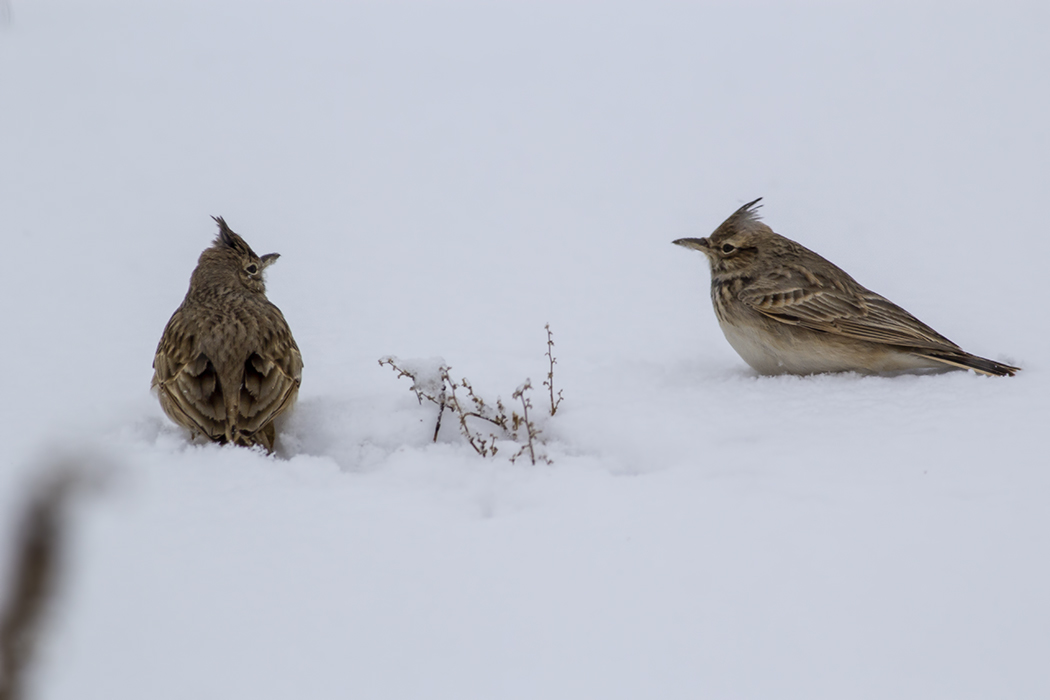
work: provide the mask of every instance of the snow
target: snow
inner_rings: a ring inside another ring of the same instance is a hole
[[[0,4],[0,218],[3,234],[0,516],[13,527],[26,482],[63,454],[112,464],[111,487],[74,508],[70,564],[34,680],[35,698],[124,698],[1042,698],[1050,694],[1050,634],[1046,350],[1050,334],[1042,291],[1050,245],[1040,204],[1049,188],[1048,8],[1042,4],[850,3],[187,2],[12,0]],[[707,234],[741,204],[761,195],[768,224],[826,257],[972,352],[1024,367],[1012,380],[972,375],[756,377],[724,341],[710,307],[706,263],[671,240]],[[268,294],[288,318],[306,361],[299,405],[281,432],[279,455],[186,442],[148,393],[154,347],[214,229],[219,214],[259,252],[283,254],[268,272]],[[554,332],[555,385],[566,397],[554,418],[537,416],[551,464],[479,458],[447,419],[432,443],[436,410],[378,360],[391,354],[431,370],[445,362],[491,403],[531,378],[537,415],[546,404],[546,322]]]

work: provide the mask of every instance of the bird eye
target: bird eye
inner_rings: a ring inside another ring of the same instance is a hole
[[[732,252],[736,248],[732,245],[727,243],[722,245],[721,249],[723,253],[727,254]]]
[[[246,271],[250,274],[255,274],[258,272],[258,268],[256,264],[252,263],[246,267]]]

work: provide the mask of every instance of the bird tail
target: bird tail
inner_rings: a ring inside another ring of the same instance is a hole
[[[970,369],[978,373],[994,376],[1014,376],[1021,368],[1008,365],[974,355],[961,351],[928,351],[916,354],[925,358],[963,369]]]

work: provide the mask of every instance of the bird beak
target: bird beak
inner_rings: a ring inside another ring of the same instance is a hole
[[[709,242],[707,238],[682,238],[673,241],[673,244],[679,245],[688,248],[698,250],[705,253],[705,254],[710,251]]]
[[[264,255],[260,258],[263,269],[264,269],[274,263],[280,257],[280,253],[272,253]]]

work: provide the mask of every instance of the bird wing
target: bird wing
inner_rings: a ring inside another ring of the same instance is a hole
[[[863,287],[852,280],[835,280],[800,267],[785,266],[780,272],[744,286],[738,294],[740,300],[754,310],[779,322],[871,342],[923,348],[960,350],[958,346],[902,308],[883,297]]]
[[[272,321],[268,326],[274,330],[246,360],[244,378],[241,388],[238,412],[238,427],[243,433],[253,434],[264,428],[293,403],[297,395],[301,380],[303,364],[301,354],[283,317],[277,307],[271,305]]]
[[[198,335],[185,321],[180,308],[169,321],[157,349],[154,361],[155,372],[150,386],[157,391],[162,407],[171,419],[194,432],[199,432],[213,439],[218,439],[225,434],[225,408],[222,391],[215,368],[211,361],[201,350]]]

